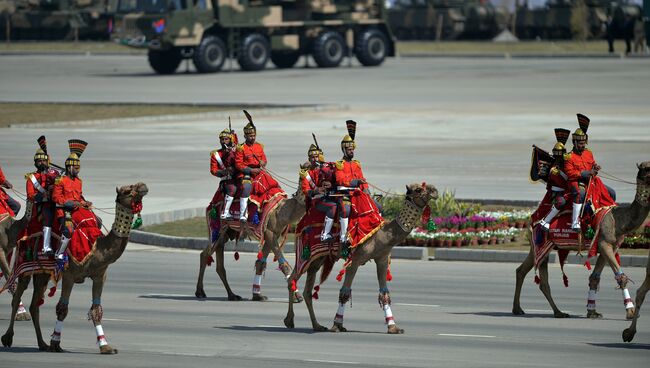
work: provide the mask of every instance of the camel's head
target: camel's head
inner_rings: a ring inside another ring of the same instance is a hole
[[[119,188],[116,188],[117,195],[116,202],[127,208],[130,208],[134,213],[138,212],[142,207],[142,198],[148,194],[148,189],[147,185],[141,182],[131,185],[123,186]]]
[[[638,170],[639,170],[637,176],[637,183],[642,183],[646,185],[650,185],[650,161],[646,161],[639,164],[637,164]]]
[[[406,186],[406,199],[411,201],[419,207],[424,208],[428,204],[431,199],[438,199],[438,192],[434,185],[428,184],[424,182],[420,184],[414,183]]]

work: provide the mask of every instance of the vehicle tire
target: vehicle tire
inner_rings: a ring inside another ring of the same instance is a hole
[[[250,71],[258,71],[264,69],[267,62],[270,56],[270,51],[271,49],[268,41],[262,34],[254,33],[245,37],[244,41],[243,41],[240,54],[238,58],[238,63],[243,70]]]
[[[377,29],[369,29],[360,33],[356,39],[355,46],[355,55],[360,63],[365,66],[376,66],[381,64],[384,60],[388,52],[389,47],[387,38],[383,32]]]
[[[339,66],[346,54],[346,46],[343,38],[339,33],[332,31],[327,31],[318,36],[314,43],[313,50],[313,57],[316,63],[320,67],[327,68]]]
[[[299,59],[301,55],[298,51],[271,51],[271,57],[270,55],[271,60],[276,67],[280,69],[292,68],[296,63]]]
[[[173,48],[169,50],[149,50],[148,55],[148,59],[149,63],[152,68],[156,73],[164,75],[173,74],[181,63],[182,59],[179,49]]]
[[[227,51],[226,46],[222,39],[216,36],[210,35],[204,37],[199,46],[196,47],[193,56],[193,63],[199,73],[211,73],[218,72],[222,68],[227,56]]]

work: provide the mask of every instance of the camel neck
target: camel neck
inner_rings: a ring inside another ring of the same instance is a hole
[[[627,234],[642,225],[650,212],[650,186],[639,182],[637,182],[637,190],[635,199],[630,206],[621,208],[620,210],[614,212],[615,216],[615,222],[620,230],[621,234]]]

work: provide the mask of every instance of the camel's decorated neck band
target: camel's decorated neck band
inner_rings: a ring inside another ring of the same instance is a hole
[[[420,208],[410,200],[406,200],[405,205],[400,211],[396,219],[397,223],[405,232],[409,233],[415,226],[421,218],[424,208]]]
[[[116,202],[116,210],[115,219],[111,231],[115,233],[119,237],[125,238],[129,236],[134,216],[132,209],[124,206],[118,202]]]
[[[637,188],[636,192],[635,201],[639,203],[641,206],[645,207],[649,205],[650,205],[650,185],[637,182]]]

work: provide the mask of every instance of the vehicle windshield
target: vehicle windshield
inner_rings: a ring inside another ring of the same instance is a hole
[[[120,0],[116,11],[119,13],[137,13],[142,12],[150,14],[164,13],[170,11],[187,8],[187,4],[186,0]]]

